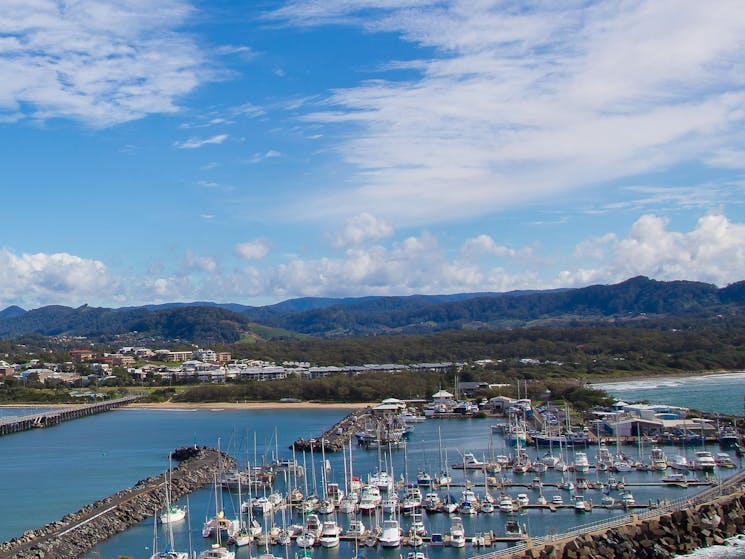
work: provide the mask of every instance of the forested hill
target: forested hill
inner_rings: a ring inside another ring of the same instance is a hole
[[[12,306],[0,312],[0,338],[7,339],[31,333],[47,335],[79,335],[111,340],[124,335],[201,344],[235,342],[241,339],[286,339],[298,334],[327,337],[409,334],[422,334],[446,330],[502,329],[530,326],[561,326],[582,324],[613,323],[664,319],[707,320],[720,317],[745,317],[745,281],[721,289],[711,284],[686,281],[661,282],[638,276],[619,284],[550,291],[390,297],[365,297],[341,299],[317,298],[296,299],[265,307],[251,307],[238,304],[180,303],[111,309],[84,306],[77,308],[50,306],[28,311]]]
[[[453,329],[497,329],[538,325],[568,325],[666,318],[705,319],[720,316],[745,316],[745,281],[721,289],[711,284],[686,281],[659,282],[640,276],[614,285],[601,285],[548,292],[493,294],[455,300],[438,301],[425,297],[380,297],[356,303],[340,304],[298,312],[279,312],[270,308],[252,309],[245,312],[258,322],[315,336],[333,337],[393,334],[420,334]]]

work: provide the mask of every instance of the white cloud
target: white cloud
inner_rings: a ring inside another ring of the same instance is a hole
[[[394,231],[392,226],[386,221],[378,218],[366,212],[360,214],[346,220],[342,229],[335,235],[334,244],[337,246],[358,245],[370,240],[376,240],[392,236]]]
[[[263,153],[258,152],[253,154],[249,159],[245,160],[246,163],[252,164],[256,164],[261,162],[267,159],[271,159],[281,157],[282,154],[278,151],[271,149]]]
[[[180,149],[197,149],[209,144],[220,145],[230,137],[226,134],[219,134],[211,137],[201,139],[199,138],[190,138],[182,142],[178,142],[174,143],[174,146]]]
[[[236,254],[241,258],[245,260],[261,260],[270,252],[270,248],[266,240],[259,239],[257,240],[241,243],[236,245],[235,250]]]
[[[525,247],[517,249],[497,244],[495,240],[489,235],[483,234],[476,237],[468,239],[464,242],[461,252],[465,255],[473,257],[478,257],[484,255],[497,257],[518,258],[526,258],[532,256],[533,250],[529,247]]]
[[[319,197],[312,214],[353,214],[363,210],[405,224],[425,223],[481,215],[513,205],[690,161],[726,162],[721,156],[724,147],[741,151],[745,142],[741,132],[745,110],[745,11],[737,0],[717,2],[715,7],[695,0],[532,4],[529,10],[501,2],[443,1],[385,1],[293,1],[271,15],[296,27],[339,23],[359,25],[372,32],[392,32],[433,54],[426,60],[403,61],[400,65],[419,72],[419,77],[378,79],[335,91],[303,119],[316,125],[346,126],[336,149],[357,174],[344,190]]]
[[[217,269],[217,262],[212,256],[201,256],[196,254],[192,251],[187,251],[184,261],[184,266],[187,271],[193,271],[211,273],[215,272]]]
[[[190,92],[208,77],[204,59],[192,37],[176,30],[192,15],[192,9],[184,0],[164,0],[155,4],[146,0],[84,0],[60,3],[56,0],[4,0],[0,17],[0,114],[39,119],[68,118],[81,121],[98,128],[138,119],[153,113],[171,113],[178,110],[177,99]]]
[[[745,224],[732,222],[726,216],[719,214],[709,214],[699,219],[690,232],[670,231],[668,219],[650,214],[641,217],[634,223],[626,237],[620,238],[612,233],[580,243],[576,248],[575,257],[590,259],[590,265],[585,267],[578,266],[561,272],[556,281],[556,286],[584,285],[597,282],[611,283],[638,275],[645,275],[661,280],[689,279],[724,285],[745,279]]]
[[[48,304],[79,304],[91,298],[114,296],[116,286],[105,265],[99,260],[87,259],[66,253],[52,253],[18,254],[6,248],[0,250],[0,302],[11,304],[21,301],[25,304],[37,305]]]

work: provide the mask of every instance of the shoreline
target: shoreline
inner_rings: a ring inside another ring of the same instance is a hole
[[[658,381],[663,379],[670,380],[710,376],[738,374],[744,374],[745,370],[719,370],[715,371],[693,371],[688,373],[676,372],[671,374],[641,375],[633,375],[617,377],[590,379],[585,377],[584,380],[586,385],[594,385],[617,384],[630,382]]]

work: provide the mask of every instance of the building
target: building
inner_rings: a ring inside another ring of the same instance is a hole
[[[93,356],[93,352],[88,349],[74,349],[69,352],[73,360],[79,362],[92,360]]]

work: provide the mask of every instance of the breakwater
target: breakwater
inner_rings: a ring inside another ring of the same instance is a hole
[[[370,412],[370,408],[362,408],[353,411],[320,435],[319,437],[310,439],[302,438],[296,440],[290,447],[294,447],[296,451],[311,450],[311,449],[321,451],[323,446],[324,452],[337,452],[342,450],[356,432],[364,428],[365,422],[371,418]]]
[[[72,559],[83,554],[110,537],[135,525],[164,508],[164,489],[165,473],[136,482],[134,486],[88,505],[41,528],[27,531],[21,536],[0,544],[0,559]],[[222,460],[222,467],[231,468],[237,464],[233,458],[214,449],[196,448],[187,453],[188,457],[172,470],[171,495],[174,501],[212,482]]]
[[[721,487],[708,490],[693,498],[665,505],[661,513],[651,511],[641,514],[632,514],[615,520],[582,527],[565,534],[533,539],[515,548],[476,556],[472,559],[493,559],[509,557],[513,559],[591,559],[598,556],[607,559],[667,559],[678,555],[687,554],[697,549],[724,544],[726,539],[745,532],[745,490],[742,485],[745,480],[745,474],[739,473]]]
[[[15,417],[8,417],[0,419],[0,435],[5,435],[33,429],[49,427],[67,421],[106,412],[128,404],[144,396],[143,394],[134,394],[128,396],[96,403],[57,409],[30,415]]]

